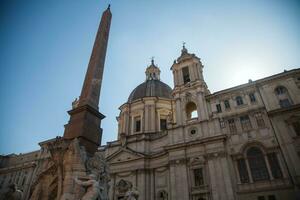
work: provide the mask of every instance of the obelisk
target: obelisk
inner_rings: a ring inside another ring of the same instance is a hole
[[[87,152],[93,154],[101,143],[102,133],[102,129],[100,128],[101,120],[105,117],[99,111],[98,107],[105,61],[106,52],[107,48],[110,27],[112,15],[110,9],[110,6],[103,12],[90,59],[88,67],[82,89],[77,106],[74,106],[72,110],[68,111],[70,118],[69,122],[65,126],[64,139],[71,139],[78,138],[81,146],[83,146],[86,148]]]

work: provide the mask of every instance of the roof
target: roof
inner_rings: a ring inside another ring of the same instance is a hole
[[[159,97],[171,99],[172,97],[172,91],[171,87],[159,80],[146,80],[145,82],[137,86],[131,93],[128,99],[129,104],[130,103],[138,99],[140,99],[146,97]]]

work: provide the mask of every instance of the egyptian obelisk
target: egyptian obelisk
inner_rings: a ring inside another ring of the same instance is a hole
[[[77,138],[82,146],[86,148],[87,152],[92,154],[96,151],[98,146],[101,144],[102,130],[100,127],[101,121],[104,117],[99,111],[99,100],[101,88],[103,74],[107,47],[110,27],[112,15],[109,6],[103,13],[94,44],[88,67],[79,100],[76,106],[74,106],[72,110],[68,111],[70,118],[69,123],[65,126],[64,139],[72,139]]]

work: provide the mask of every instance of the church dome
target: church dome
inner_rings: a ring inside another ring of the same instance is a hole
[[[171,87],[161,81],[157,79],[148,79],[143,83],[136,87],[131,93],[128,99],[129,104],[130,103],[138,99],[140,99],[144,97],[159,97],[171,99],[172,97],[172,91]]]

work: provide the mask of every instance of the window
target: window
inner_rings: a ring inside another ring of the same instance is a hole
[[[269,195],[268,198],[268,200],[276,200],[276,199],[275,195]]]
[[[141,130],[141,121],[140,117],[135,117],[134,120],[135,124],[134,131],[136,132],[140,132]]]
[[[224,101],[225,109],[229,109],[230,107],[230,105],[229,100],[226,100]]]
[[[240,119],[241,125],[243,130],[246,131],[250,130],[252,128],[250,120],[248,116],[249,115],[244,115],[246,116],[241,116]]]
[[[167,129],[167,120],[165,119],[160,119],[160,130],[162,131]]]
[[[257,123],[257,125],[260,129],[261,128],[265,127],[265,123],[263,119],[263,117],[261,113],[257,113],[254,115]]]
[[[190,134],[193,135],[195,135],[197,133],[197,129],[194,128],[190,130]]]
[[[198,116],[197,111],[197,107],[195,103],[191,102],[190,102],[186,104],[186,115],[188,120],[193,118],[197,118]]]
[[[221,105],[220,104],[216,104],[216,108],[218,113],[222,112]]]
[[[231,133],[236,133],[237,131],[234,119],[229,119],[228,121],[229,129]]]
[[[194,176],[195,186],[199,186],[204,185],[203,171],[202,168],[197,168],[199,169],[194,169],[193,172],[194,172]]]
[[[300,121],[295,121],[297,122],[293,122],[292,125],[295,132],[297,136],[300,136]]]
[[[243,102],[243,100],[241,96],[237,96],[239,97],[236,97],[236,102],[238,106],[241,105],[245,104]]]
[[[248,183],[249,181],[249,177],[245,161],[244,159],[238,159],[237,162],[238,169],[241,183]]]
[[[275,91],[276,94],[279,95],[285,94],[287,91],[285,87],[281,86],[280,86],[276,88]]]
[[[219,119],[220,127],[221,128],[225,128],[226,127],[225,123],[223,119]]]
[[[290,99],[283,99],[279,100],[280,107],[283,108],[289,107],[291,104],[289,100]]]
[[[256,98],[254,94],[255,93],[250,93],[249,96],[251,102],[256,102]]]
[[[261,150],[256,147],[251,147],[247,152],[247,156],[251,173],[253,180],[253,181],[268,180],[269,178],[269,176],[265,161],[264,156]]]
[[[182,67],[182,71],[184,84],[190,82],[189,68],[188,67],[184,67],[183,69]]]
[[[161,200],[167,200],[168,198],[168,193],[164,190],[160,191],[158,193],[158,199]]]
[[[267,155],[268,161],[269,162],[272,174],[275,179],[282,178],[282,174],[276,153],[272,152],[274,153],[270,153]]]
[[[291,100],[289,96],[288,91],[285,87],[281,86],[277,86],[279,87],[275,88],[275,93],[279,101],[279,104],[281,108],[285,108],[291,106],[292,104]]]

